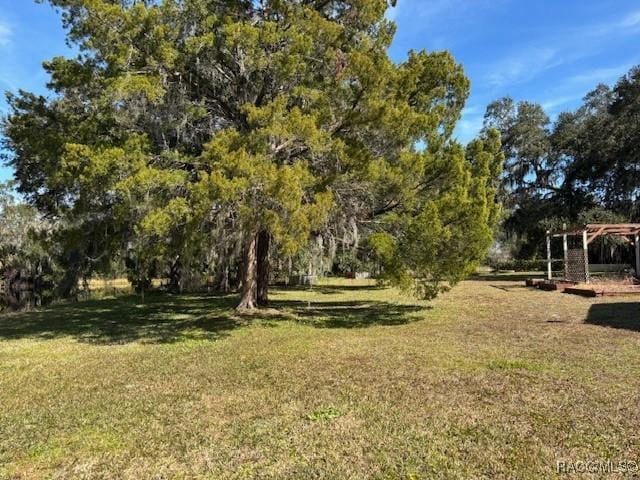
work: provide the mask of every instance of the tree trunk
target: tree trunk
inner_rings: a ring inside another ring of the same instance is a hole
[[[268,289],[270,270],[269,256],[270,238],[269,232],[265,230],[261,230],[258,235],[257,242],[257,304],[260,306],[268,306]]]
[[[237,306],[237,310],[249,310],[257,308],[257,262],[256,251],[258,235],[252,233],[247,235],[244,241],[242,266],[243,268],[241,292],[240,304]]]
[[[63,279],[61,281],[58,285],[58,293],[63,298],[71,298],[77,294],[77,288],[82,272],[82,254],[78,251],[74,249],[69,255],[66,265]]]
[[[176,257],[169,267],[169,281],[168,290],[172,293],[180,294],[182,290],[181,285],[182,269],[181,262],[179,257]]]
[[[231,289],[230,276],[230,259],[231,253],[228,248],[224,252],[224,256],[220,260],[218,269],[216,273],[215,284],[215,288],[218,292],[223,293],[229,293]]]

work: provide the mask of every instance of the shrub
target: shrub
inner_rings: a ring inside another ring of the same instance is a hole
[[[519,272],[534,271],[543,271],[547,269],[547,259],[512,259],[514,260],[494,261],[488,261],[488,266],[495,270],[511,270]],[[563,262],[554,260],[552,266],[554,269],[561,268]]]

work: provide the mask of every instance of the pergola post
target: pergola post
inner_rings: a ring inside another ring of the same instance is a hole
[[[551,244],[551,232],[547,231],[546,235],[547,251],[547,276],[548,280],[552,280],[552,265]]]
[[[637,232],[634,236],[635,256],[635,269],[636,277],[640,277],[640,236]]]
[[[566,232],[566,224],[563,224],[563,255],[565,281],[566,280],[568,279],[568,236]]]
[[[588,248],[588,234],[587,230],[583,230],[583,245],[584,255],[585,275],[585,279],[586,283],[590,283],[589,267]]]

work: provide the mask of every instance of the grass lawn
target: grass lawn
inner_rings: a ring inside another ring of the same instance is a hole
[[[343,282],[307,290],[275,290],[273,309],[248,317],[235,317],[232,297],[151,295],[143,306],[135,296],[55,306],[44,311],[0,316],[0,478],[263,478],[308,479],[554,478],[557,460],[640,460],[640,303],[634,298],[589,299],[525,289],[516,277],[485,277],[466,282],[432,303],[418,302],[393,290]]]

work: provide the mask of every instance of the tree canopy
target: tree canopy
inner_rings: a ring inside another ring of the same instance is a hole
[[[640,67],[634,67],[613,86],[599,85],[585,96],[583,103],[577,110],[561,113],[555,122],[551,122],[540,105],[524,102],[516,104],[511,98],[503,98],[489,105],[485,118],[485,127],[500,130],[504,153],[507,159],[503,175],[502,197],[508,200],[505,204],[509,209],[503,226],[507,234],[515,237],[517,242],[515,254],[520,257],[536,257],[544,245],[542,238],[545,229],[551,227],[559,228],[562,223],[597,222],[635,222],[640,220],[638,201],[640,190],[640,116]]]
[[[132,281],[142,289],[154,275],[167,274],[179,290],[190,274],[214,274],[223,288],[230,288],[234,271],[241,288],[241,308],[266,303],[271,260],[291,259],[319,244],[321,253],[369,248],[381,266],[384,278],[430,297],[468,273],[488,249],[497,213],[496,181],[502,162],[499,134],[490,129],[465,149],[452,136],[469,92],[469,80],[449,52],[409,52],[407,60],[395,64],[387,54],[396,26],[385,17],[388,0],[160,0],[49,0],[61,10],[69,41],[79,48],[77,58],[55,58],[45,64],[53,96],[46,98],[22,91],[7,96],[12,110],[3,127],[20,193],[41,212],[58,223],[65,252],[73,252],[83,270],[98,271],[117,258],[126,263]]]

